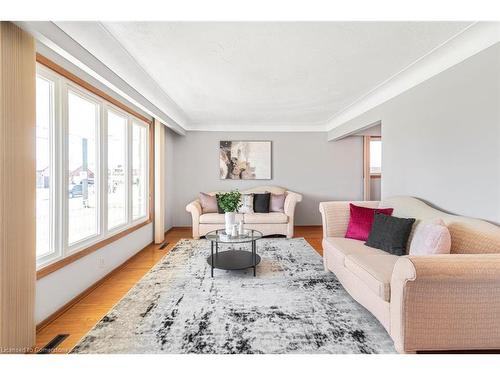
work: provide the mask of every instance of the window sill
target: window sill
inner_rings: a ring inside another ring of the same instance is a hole
[[[79,250],[66,257],[59,260],[55,262],[42,267],[36,272],[36,276],[37,280],[38,280],[90,254],[106,246],[127,235],[152,222],[152,219],[147,220],[127,229],[113,235],[101,241]]]

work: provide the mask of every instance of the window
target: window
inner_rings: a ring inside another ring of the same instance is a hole
[[[381,168],[382,144],[381,139],[370,139],[370,174],[381,174]]]
[[[36,206],[37,224],[36,250],[38,267],[47,265],[138,225],[149,221],[149,125],[136,117],[77,85],[68,79],[39,64],[37,68],[36,166]]]
[[[99,123],[99,108],[98,104],[73,91],[68,90],[68,126],[67,151],[68,167],[67,171],[68,181],[68,194],[67,198],[68,216],[68,241],[70,245],[98,234],[98,192],[96,188],[98,178],[97,159],[97,134]]]
[[[107,191],[108,203],[108,229],[113,229],[127,222],[127,122],[127,118],[110,110],[107,113],[107,119],[108,165],[107,171],[108,181]]]
[[[133,123],[133,141],[132,146],[133,150],[132,155],[133,160],[132,179],[133,219],[136,220],[146,215],[147,201],[148,198],[147,193],[147,160],[148,156],[147,143],[147,129],[144,125],[137,123]]]
[[[53,130],[54,112],[54,89],[52,81],[39,77],[36,80],[37,89],[36,94],[36,253],[38,258],[43,258],[49,256],[53,251],[52,239],[50,235],[52,226],[53,212],[51,204],[52,186],[53,186],[51,169],[51,135]]]

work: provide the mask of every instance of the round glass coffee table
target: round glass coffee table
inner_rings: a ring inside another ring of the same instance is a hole
[[[211,241],[211,254],[207,259],[208,264],[211,266],[211,276],[213,277],[214,268],[226,270],[240,270],[249,268],[253,268],[254,277],[256,275],[256,266],[260,263],[261,258],[256,252],[257,250],[256,241],[264,236],[262,233],[256,230],[251,229],[247,229],[243,235],[231,236],[226,234],[224,229],[208,232],[205,237],[206,239]],[[219,244],[239,244],[241,243],[251,243],[251,251],[239,249],[240,250],[231,250],[219,251]]]

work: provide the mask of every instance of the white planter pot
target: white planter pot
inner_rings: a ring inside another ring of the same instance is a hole
[[[226,234],[230,235],[232,230],[232,227],[235,223],[235,212],[226,212],[225,215],[225,228]]]

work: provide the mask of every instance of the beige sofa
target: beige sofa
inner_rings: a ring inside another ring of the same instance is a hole
[[[279,234],[286,235],[288,239],[293,237],[294,229],[294,213],[296,204],[302,200],[302,195],[292,192],[280,187],[274,186],[262,186],[250,189],[240,192],[247,193],[270,192],[276,194],[286,193],[284,205],[284,213],[277,212],[245,214],[236,214],[236,222],[243,220],[246,228],[258,230],[265,235]],[[204,215],[198,198],[186,206],[186,210],[192,214],[192,230],[194,239],[198,239],[211,231],[224,228],[224,215],[216,213],[205,213]],[[215,195],[217,192],[213,192],[209,195]]]
[[[344,238],[349,218],[349,202],[320,202],[323,225],[323,257],[325,269],[334,273],[351,296],[371,312],[381,323],[392,337],[397,351],[409,353],[420,351],[455,350],[500,349],[500,227],[481,220],[451,215],[432,208],[420,200],[409,197],[394,197],[381,202],[351,202],[366,207],[394,207],[394,216],[417,218],[414,227],[424,220],[442,218],[450,230],[452,241],[451,254],[427,256],[394,256],[383,251],[365,246],[363,242]]]

